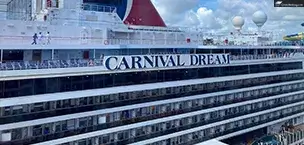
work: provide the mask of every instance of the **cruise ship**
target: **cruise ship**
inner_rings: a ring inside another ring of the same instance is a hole
[[[210,34],[198,28],[179,28],[167,26],[150,0],[0,0],[6,10],[0,13],[0,128],[0,145],[25,145],[29,144],[46,145],[184,145],[206,144],[213,145],[219,144],[240,145],[261,145],[270,142],[280,145],[299,145],[304,141],[304,128],[301,127],[304,122],[304,98],[303,41],[275,41],[272,33],[261,30],[255,33],[244,32],[239,30],[223,34]],[[240,17],[236,17],[235,26],[244,22]]]

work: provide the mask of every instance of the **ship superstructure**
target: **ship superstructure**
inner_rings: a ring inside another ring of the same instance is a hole
[[[294,125],[303,123],[304,95],[303,44],[289,45],[273,41],[271,32],[245,33],[231,33],[227,35],[217,35],[204,33],[198,29],[173,28],[167,27],[149,0],[99,0],[59,0],[12,0],[7,6],[7,11],[1,23],[0,44],[0,145],[35,144],[89,145],[106,144],[160,145],[195,144],[211,139],[224,140],[230,139],[256,130],[258,135],[275,132],[275,127],[287,122]],[[149,20],[152,15],[157,21]]]

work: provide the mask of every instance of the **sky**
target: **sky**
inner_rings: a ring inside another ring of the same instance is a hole
[[[268,19],[262,28],[262,30],[275,30],[282,35],[304,32],[304,27],[301,26],[301,23],[304,23],[304,8],[284,8],[274,7],[274,0],[151,0],[160,14],[168,26],[187,27],[198,27],[206,29],[206,31],[219,32],[229,32],[234,31],[231,21],[234,16],[241,16],[245,19],[245,23],[243,27],[243,31],[250,30],[257,30],[257,28],[252,21],[252,14],[257,11],[260,10],[264,11],[267,15]]]

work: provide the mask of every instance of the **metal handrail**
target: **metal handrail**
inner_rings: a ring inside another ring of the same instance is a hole
[[[86,60],[78,59],[73,59],[69,60],[52,60],[34,61],[15,61],[0,63],[0,70],[19,70],[38,69],[46,69],[63,68],[82,67],[89,67],[98,66],[102,66],[102,59],[90,59]]]
[[[132,45],[137,44],[142,45],[140,44],[147,45],[184,45],[189,44],[194,45],[215,46],[304,46],[304,42],[294,43],[275,43],[251,44],[246,44],[248,43],[236,45],[234,44],[227,44],[223,42],[222,43],[212,44],[206,44],[203,39],[201,40],[197,40],[189,41],[181,39],[175,39],[151,38],[134,39],[122,38],[115,38],[93,37],[65,37],[51,36],[51,44],[66,45],[79,45],[83,44],[90,45],[126,45],[130,44]],[[31,36],[8,36],[0,35],[0,43],[1,45],[5,44],[10,45],[26,45],[26,44],[30,45],[33,41],[33,37]],[[42,40],[46,42],[46,38]],[[39,41],[39,39],[36,40]]]

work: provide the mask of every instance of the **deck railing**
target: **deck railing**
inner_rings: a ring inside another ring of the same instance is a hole
[[[283,54],[279,54],[265,55],[244,55],[230,56],[230,59],[233,60],[251,60],[266,59],[270,59],[285,58],[292,58],[294,54],[295,53],[287,53]]]
[[[38,69],[46,69],[63,68],[82,67],[88,67],[97,66],[101,66],[102,64],[102,60],[98,59],[80,60],[82,59],[74,59],[70,60],[53,60],[35,61],[14,61],[10,62],[0,63],[0,70],[19,70]]]
[[[88,60],[80,59],[73,59],[69,60],[53,60],[33,61],[9,61],[1,63],[0,64],[0,71],[11,70],[20,70],[39,69],[47,69],[64,68],[68,68],[87,67],[102,66],[103,64],[103,59],[86,59]],[[231,60],[235,61],[242,60],[252,60],[267,59],[265,60],[272,59],[279,59],[290,58],[294,55],[290,54],[281,55],[277,54],[279,55],[242,55],[236,56],[232,55],[230,56]]]
[[[205,43],[204,40],[193,40],[175,39],[154,38],[154,39],[150,38],[140,39],[115,38],[92,37],[56,37],[51,36],[50,39],[50,44],[47,44],[47,38],[45,37],[42,39],[38,39],[36,40],[37,44],[36,45],[44,46],[49,45],[135,45],[133,44],[142,45],[194,45],[217,46],[304,46],[304,42],[294,43],[274,43],[252,44],[233,44],[229,43],[227,44],[223,42],[218,43],[214,44],[209,43]],[[33,37],[31,36],[1,36],[0,34],[0,45],[31,45],[33,41]]]

